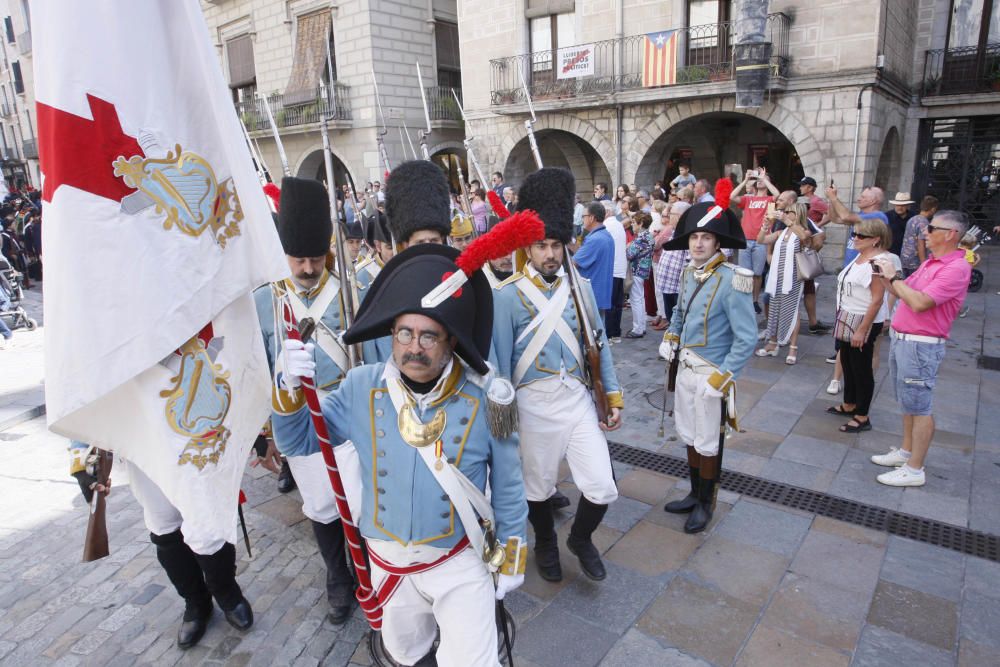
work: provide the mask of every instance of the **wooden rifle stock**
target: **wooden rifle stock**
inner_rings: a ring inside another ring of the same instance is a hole
[[[564,267],[581,326],[584,356],[590,378],[592,390],[598,421],[607,425],[610,412],[607,394],[604,387],[602,378],[600,349],[595,329],[593,328],[582,292],[579,286],[579,277],[567,251],[564,257]]]
[[[106,518],[106,493],[99,492],[94,488],[84,546],[83,562],[89,562],[100,559],[109,555],[109,542]],[[95,448],[97,459],[95,474],[97,485],[107,486],[113,462],[113,456],[111,452]]]
[[[668,372],[667,391],[671,392],[675,392],[676,388],[676,381],[679,368],[679,350],[675,352],[675,353],[669,364]]]

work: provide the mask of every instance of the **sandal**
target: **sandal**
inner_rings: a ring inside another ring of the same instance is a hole
[[[755,351],[755,355],[758,357],[773,357],[777,356],[778,351],[778,347],[777,343],[769,342],[765,348],[761,348]],[[770,345],[774,345],[774,348],[769,348]]]
[[[797,355],[796,353],[799,348],[795,345],[789,345],[789,353],[786,357],[785,362],[788,365],[795,365],[797,362]]]
[[[872,426],[870,419],[863,422],[860,422],[855,418],[840,427],[839,431],[846,433],[859,433],[872,430]]]
[[[826,410],[827,413],[840,416],[849,416],[853,415],[853,410],[845,410],[842,403],[837,405],[829,406]]]

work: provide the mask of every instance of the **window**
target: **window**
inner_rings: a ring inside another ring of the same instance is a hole
[[[1000,42],[1000,3],[996,0],[952,0],[952,8],[949,20],[948,39],[948,50],[966,47],[984,47],[986,44]]]
[[[24,94],[25,91],[20,64],[17,60],[11,64],[11,67],[13,79],[13,84],[15,93],[20,94]]]
[[[448,88],[461,89],[460,56],[457,24],[445,21],[436,20],[434,29],[437,66],[437,85]]]
[[[225,50],[230,89],[234,90],[234,101],[240,101],[241,94],[237,91],[243,89],[251,89],[255,87],[256,79],[255,65],[252,40],[250,35],[243,35],[227,41]]]
[[[10,43],[15,43],[15,36],[11,17],[7,16],[4,20],[7,42]]]
[[[730,0],[688,0],[688,8],[689,48],[693,50],[714,47],[718,45],[718,36],[719,24],[728,22],[730,14]],[[690,30],[693,26],[695,30]]]
[[[537,17],[529,20],[532,58],[532,71],[537,72],[549,71],[553,69],[554,53],[560,48],[576,45],[575,28],[575,14],[571,13],[563,14]]]

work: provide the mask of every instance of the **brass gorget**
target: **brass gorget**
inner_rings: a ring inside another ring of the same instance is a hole
[[[446,426],[447,418],[446,411],[442,408],[437,409],[432,419],[426,424],[422,423],[416,413],[414,401],[406,395],[406,402],[399,411],[397,422],[400,435],[407,444],[417,448],[426,447],[438,441],[441,437]]]

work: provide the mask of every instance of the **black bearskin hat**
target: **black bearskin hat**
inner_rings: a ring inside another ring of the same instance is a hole
[[[385,200],[385,211],[394,240],[398,243],[406,243],[416,231],[426,229],[440,232],[442,239],[446,239],[450,231],[450,198],[449,189],[445,175],[437,165],[425,160],[415,160],[402,163],[392,170],[386,189]]]
[[[317,257],[324,256],[328,253],[333,232],[328,193],[323,184],[316,180],[286,177],[282,179],[280,209],[278,213],[278,232],[285,254],[294,257]]]
[[[486,363],[491,344],[493,313],[492,290],[486,277],[481,271],[475,271],[467,284],[433,308],[425,308],[421,302],[428,293],[440,286],[444,278],[460,270],[455,261],[460,254],[456,248],[438,244],[422,244],[409,247],[387,262],[372,283],[358,311],[355,322],[344,335],[344,343],[352,344],[391,335],[391,329],[396,318],[402,314],[413,313],[427,316],[439,322],[449,333],[457,338],[455,354],[477,373],[485,376],[489,370]]]
[[[518,211],[534,210],[544,222],[546,238],[558,240],[568,244],[572,239],[575,196],[575,179],[568,170],[557,168],[543,168],[527,176],[518,191]]]

